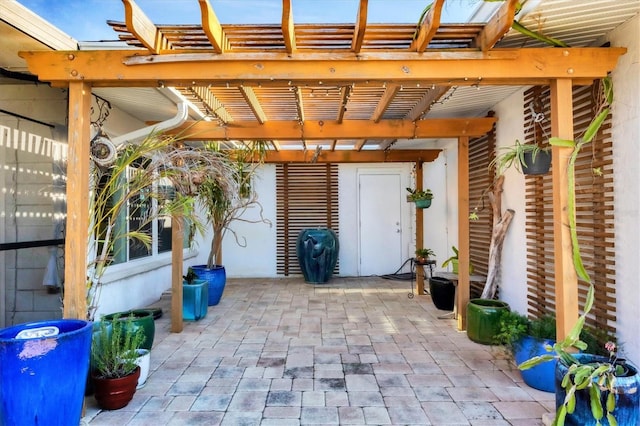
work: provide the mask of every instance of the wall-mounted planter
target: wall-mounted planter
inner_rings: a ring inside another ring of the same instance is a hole
[[[421,199],[419,200],[415,200],[415,202],[416,208],[423,209],[429,208],[431,206],[432,200],[433,199]]]

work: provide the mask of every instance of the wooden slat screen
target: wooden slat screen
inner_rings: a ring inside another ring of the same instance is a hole
[[[296,240],[301,230],[306,228],[325,227],[333,229],[339,237],[338,192],[338,166],[334,164],[278,164],[276,168],[277,212],[277,273],[283,275],[301,274],[296,255]],[[339,260],[333,273],[339,274]]]
[[[489,169],[488,167],[495,149],[496,141],[495,126],[490,132],[479,138],[471,139],[469,145],[469,196],[471,212],[476,211],[479,219],[470,221],[470,261],[474,268],[474,273],[486,276],[488,272],[488,262],[492,223],[493,219],[492,210],[485,193],[492,183],[496,168]],[[471,297],[479,297],[482,292],[484,283],[470,282]]]
[[[596,288],[594,306],[586,326],[605,333],[615,334],[616,311],[615,306],[615,274],[612,143],[611,136],[611,116],[609,116],[594,141],[583,148],[576,161],[576,198],[578,235],[584,264]],[[555,312],[555,284],[554,279],[552,183],[551,174],[540,177],[526,177],[526,196],[527,276],[529,313],[535,316]],[[550,133],[550,92],[548,87],[533,87],[526,92],[524,101],[525,115],[525,139],[528,144],[537,141],[542,145],[546,144]],[[575,87],[573,93],[574,127],[574,137],[579,138],[595,115],[595,96],[600,92],[599,83],[586,87]],[[589,286],[581,281],[579,285],[579,295],[582,307]],[[536,116],[542,120],[534,124]]]

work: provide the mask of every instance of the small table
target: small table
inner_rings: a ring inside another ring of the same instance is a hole
[[[411,292],[407,295],[410,299],[414,297],[414,291],[413,287],[414,277],[414,272],[417,280],[418,271],[417,266],[421,266],[423,268],[421,271],[423,278],[424,283],[424,266],[429,266],[429,277],[433,277],[433,268],[436,263],[436,260],[428,260],[424,262],[418,262],[415,258],[411,258],[411,281],[410,286]]]
[[[455,288],[454,297],[454,307],[453,312],[442,315],[437,318],[442,319],[449,319],[447,318],[457,319],[457,291],[459,275],[457,273],[445,272],[438,272],[437,276],[447,279],[451,280],[453,283]],[[486,277],[482,275],[473,274],[469,275],[469,282],[486,282]]]

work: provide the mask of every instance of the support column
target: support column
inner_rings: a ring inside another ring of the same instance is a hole
[[[171,332],[176,333],[182,332],[183,328],[183,277],[183,248],[184,242],[183,221],[183,217],[172,217],[172,281],[171,304]]]
[[[457,324],[458,330],[465,330],[467,321],[466,314],[466,307],[470,298],[469,265],[470,260],[469,247],[469,232],[470,234],[469,215],[469,137],[463,136],[458,138],[458,243],[459,255],[457,297]]]
[[[556,297],[556,317],[557,339],[560,340],[566,337],[577,320],[579,315],[578,302],[578,291],[577,276],[573,265],[572,250],[569,228],[568,203],[568,177],[567,172],[569,159],[572,152],[572,148],[552,146],[552,173],[554,232],[554,253]],[[572,93],[572,79],[557,79],[551,83],[551,128],[552,136],[570,140],[574,139]]]
[[[63,305],[63,318],[87,319],[87,254],[89,226],[89,183],[90,171],[89,167],[90,149],[90,126],[91,84],[81,81],[73,81],[69,83],[68,142],[67,183],[66,182],[67,211],[65,245],[65,287]]]
[[[424,240],[424,215],[423,209],[416,208],[416,227],[415,225],[416,233],[416,248],[423,248]],[[422,266],[416,266],[416,284],[417,288],[416,291],[419,296],[424,295],[424,271]],[[423,190],[423,162],[419,160],[416,164],[416,187],[417,191]]]

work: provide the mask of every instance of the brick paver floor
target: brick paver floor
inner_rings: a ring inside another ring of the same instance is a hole
[[[477,344],[469,340],[464,332],[458,332],[454,319],[439,319],[443,312],[436,309],[428,295],[408,298],[409,282],[377,278],[333,278],[328,284],[306,284],[300,279],[229,279],[221,303],[209,308],[207,316],[198,322],[185,322],[183,333],[170,333],[170,302],[168,294],[156,305],[163,308],[163,316],[156,320],[156,337],[151,353],[151,370],[146,385],[138,390],[128,407],[114,411],[100,411],[92,396],[87,397],[83,425],[114,425],[355,425],[542,425],[542,415],[554,409],[554,395],[533,389],[524,384],[518,371],[499,348]]]

